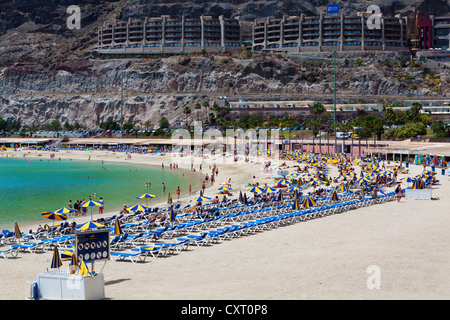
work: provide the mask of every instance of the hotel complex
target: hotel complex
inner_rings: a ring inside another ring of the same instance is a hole
[[[125,21],[105,22],[98,30],[97,52],[101,54],[177,54],[199,52],[227,52],[236,51],[242,47],[248,50],[292,53],[309,52],[354,51],[400,51],[409,49],[408,36],[408,18],[399,16],[391,17],[379,15],[379,25],[374,25],[370,15],[364,12],[351,15],[337,14],[321,14],[317,16],[284,16],[280,18],[268,17],[249,22],[223,17],[201,16],[197,18],[175,18],[165,15],[158,17],[148,17],[143,20],[131,19]],[[448,52],[450,40],[450,16],[442,17],[430,16],[417,22],[418,37],[410,40],[415,42],[415,47],[420,56],[428,54],[429,49],[438,48]]]
[[[405,50],[407,46],[407,17],[385,17],[381,15],[379,28],[369,29],[368,18],[363,15],[346,16],[342,14],[333,16],[320,14],[320,16],[307,17],[304,15],[279,18],[256,19],[253,28],[253,50],[271,50],[291,52],[344,51],[387,50],[391,51],[398,50]]]
[[[155,18],[145,18],[145,20],[136,20],[130,19],[126,21],[111,23],[105,23],[98,31],[98,52],[105,54],[174,54],[181,53],[200,52],[204,50],[208,52],[228,51],[237,50],[242,44],[240,28],[240,22],[236,19],[227,19],[222,16],[215,18],[208,16],[202,16],[197,19],[191,19],[183,17],[179,19],[173,18],[169,16],[162,16]]]

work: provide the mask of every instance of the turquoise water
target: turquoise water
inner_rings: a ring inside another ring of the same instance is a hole
[[[88,199],[90,194],[97,193],[93,199],[98,201],[101,196],[105,203],[104,213],[119,211],[125,203],[129,207],[138,203],[146,204],[146,199],[135,199],[146,192],[159,197],[147,200],[149,206],[166,201],[168,193],[176,194],[176,188],[180,185],[181,195],[186,194],[190,183],[193,189],[199,186],[200,182],[196,184],[191,173],[179,170],[162,169],[157,167],[152,167],[111,163],[49,160],[24,159],[0,159],[0,228],[12,229],[15,220],[19,223],[48,223],[52,221],[40,217],[43,211],[54,211],[62,207],[67,207],[70,199],[74,204],[76,200]],[[94,219],[98,218],[98,208],[93,206]],[[162,193],[162,181],[166,186],[166,193]],[[151,188],[146,188],[145,183],[151,182]],[[92,208],[88,208],[89,215]],[[185,176],[180,173],[184,172]]]

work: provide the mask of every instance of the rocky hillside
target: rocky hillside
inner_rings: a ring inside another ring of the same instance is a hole
[[[281,0],[277,1],[263,0],[224,0],[220,2],[213,0],[76,0],[4,0],[0,2],[0,67],[15,64],[27,64],[38,70],[50,70],[62,63],[90,59],[89,50],[95,45],[97,37],[97,28],[105,21],[111,21],[115,19],[142,18],[150,16],[170,15],[174,17],[185,15],[189,17],[197,17],[201,15],[223,15],[227,17],[239,17],[243,20],[252,21],[257,18],[272,16],[280,17],[284,15],[299,15],[303,13],[313,15],[326,11],[326,5],[330,2],[323,0]],[[358,1],[336,0],[343,12],[348,13],[354,13],[360,11],[366,11],[368,6],[374,4],[379,5],[383,14],[392,14],[399,13],[412,15],[416,7],[422,14],[431,14],[442,15],[450,12],[450,0],[399,0],[395,1],[381,0],[366,0]],[[81,10],[81,30],[68,30],[66,23],[70,15],[66,11],[69,5],[78,5]]]
[[[28,127],[42,126],[52,120],[78,122],[92,128],[109,118],[118,119],[121,101],[120,90],[123,71],[125,92],[124,121],[139,123],[149,120],[156,124],[161,116],[167,116],[172,123],[188,120],[182,111],[186,105],[192,108],[196,102],[216,99],[219,95],[236,99],[241,96],[256,99],[269,99],[274,97],[312,99],[328,101],[332,98],[332,75],[331,58],[324,55],[321,61],[308,61],[298,57],[256,56],[249,60],[237,55],[233,58],[217,56],[197,57],[176,57],[161,59],[98,61],[88,51],[95,45],[98,26],[105,21],[167,14],[174,16],[224,15],[228,17],[239,17],[250,21],[258,17],[307,14],[317,14],[325,11],[328,0],[291,0],[269,1],[229,0],[222,1],[196,0],[5,0],[0,2],[0,117],[16,116]],[[399,96],[438,96],[449,95],[448,69],[438,69],[438,73],[415,66],[390,66],[383,63],[387,59],[396,59],[392,54],[376,54],[359,60],[355,57],[339,58],[337,90],[340,101],[351,101],[365,96],[365,101],[397,100]],[[337,0],[344,12],[365,11],[369,4],[378,4],[384,13],[412,13],[416,6],[423,13],[446,14],[450,8],[449,1],[443,0],[354,1]],[[80,5],[82,17],[81,30],[69,30],[65,24],[69,16],[65,11],[69,5]]]
[[[207,112],[194,110],[195,103],[207,100],[212,104],[219,96],[226,96],[230,99],[236,99],[242,96],[246,99],[269,99],[273,98],[315,100],[331,102],[333,98],[333,66],[330,57],[325,56],[319,60],[305,60],[301,58],[275,55],[260,55],[251,59],[243,59],[217,56],[197,57],[176,57],[163,59],[106,61],[93,61],[63,67],[50,72],[30,70],[23,66],[13,66],[6,69],[0,75],[0,115],[18,117],[25,126],[32,127],[40,126],[56,119],[62,123],[75,121],[92,128],[109,119],[119,120],[120,114],[122,73],[124,88],[124,121],[139,124],[149,120],[155,125],[163,115],[173,124],[190,120],[183,112],[184,107],[190,107],[194,116],[205,117]],[[404,96],[426,97],[441,96],[450,96],[450,74],[447,68],[438,73],[422,66],[404,62],[401,57],[394,61],[391,53],[360,58],[351,57],[339,59],[337,67],[337,82],[338,102],[356,102],[362,97],[368,102],[395,101]]]

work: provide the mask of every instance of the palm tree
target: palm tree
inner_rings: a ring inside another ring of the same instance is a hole
[[[183,112],[187,117],[188,119],[190,115],[192,111],[191,111],[190,107],[186,106],[183,110]],[[189,121],[186,122],[189,123]]]
[[[201,108],[201,104],[198,102],[197,102],[194,107],[196,110],[202,109]],[[199,120],[199,115],[197,110],[197,120]]]
[[[202,104],[205,109],[206,121],[208,121],[208,116],[207,112],[210,106],[210,104],[208,100],[204,100]]]

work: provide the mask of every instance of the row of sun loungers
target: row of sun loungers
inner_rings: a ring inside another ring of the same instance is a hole
[[[318,205],[309,209],[293,210],[293,199],[269,202],[253,201],[245,205],[240,204],[236,201],[230,201],[219,206],[209,205],[209,209],[216,208],[213,215],[200,217],[192,214],[178,216],[175,222],[167,221],[158,226],[146,220],[140,221],[141,215],[121,215],[110,217],[110,222],[120,219],[123,223],[122,228],[125,234],[114,236],[114,228],[110,227],[111,237],[111,261],[128,260],[132,262],[144,261],[148,257],[156,258],[186,251],[189,245],[201,246],[214,244],[220,241],[229,240],[244,235],[250,234],[277,227],[362,207],[372,205],[375,200],[370,197],[357,200],[358,194],[351,192],[341,194],[340,202],[331,202],[329,195],[316,199]],[[33,234],[17,243],[9,242],[10,248],[0,251],[0,256],[6,259],[17,257],[19,252],[37,253],[51,250],[56,247],[73,250],[75,236],[71,234],[60,234],[56,236],[41,238]],[[376,202],[393,201],[396,195],[392,192],[386,194],[381,192]],[[11,234],[4,232],[5,239],[12,240]],[[156,212],[167,212],[165,208]]]

